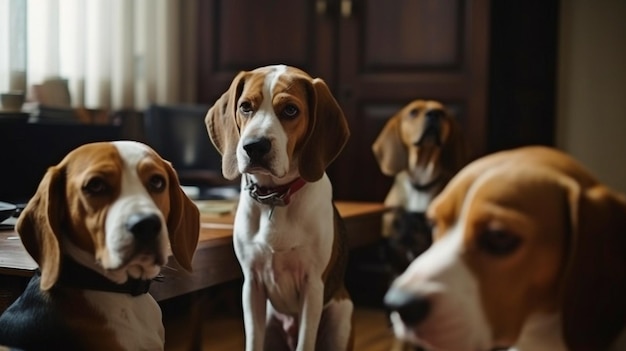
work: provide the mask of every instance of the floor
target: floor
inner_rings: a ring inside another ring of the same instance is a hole
[[[244,350],[244,337],[241,304],[241,281],[235,281],[199,292],[194,296],[176,299],[161,303],[166,331],[166,351],[195,351],[200,350],[221,351]],[[355,340],[354,351],[395,351],[406,349],[395,340],[386,314],[380,305],[389,281],[389,273],[385,265],[368,263],[378,261],[379,249],[375,247],[351,252],[352,259],[348,269],[346,285],[356,306],[354,314],[355,328]]]
[[[204,319],[202,326],[202,347],[193,346],[189,339],[183,337],[176,340],[169,339],[166,343],[166,351],[179,351],[196,349],[221,351],[244,350],[244,340],[242,319],[237,316],[229,315],[219,315]],[[355,309],[355,343],[354,350],[365,351],[388,351],[393,349],[394,339],[385,315],[383,311],[377,309],[364,307]],[[190,327],[182,321],[174,328],[183,329]]]

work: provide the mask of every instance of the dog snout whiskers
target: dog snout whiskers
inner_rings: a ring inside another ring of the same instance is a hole
[[[389,310],[397,312],[403,322],[407,325],[414,326],[425,320],[429,313],[431,308],[431,302],[427,297],[409,293],[399,289],[390,289],[384,297],[384,302]]]
[[[150,214],[134,214],[130,216],[127,222],[126,226],[128,230],[132,233],[137,240],[144,242],[148,242],[155,239],[159,234],[161,230],[162,226],[161,221],[158,215],[152,213]]]
[[[267,138],[259,138],[250,141],[246,143],[243,147],[249,157],[253,160],[257,160],[261,158],[269,152],[271,148],[271,141]]]

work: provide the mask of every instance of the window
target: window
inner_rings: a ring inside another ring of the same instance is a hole
[[[66,80],[69,89],[72,105],[93,108],[143,108],[150,103],[167,103],[192,102],[195,94],[195,40],[195,1],[148,0],[0,0],[0,92],[12,90],[25,90],[32,96],[32,86],[52,78]]]

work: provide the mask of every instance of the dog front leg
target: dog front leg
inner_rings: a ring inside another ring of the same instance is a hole
[[[303,293],[301,321],[298,332],[298,343],[296,351],[314,351],[316,344],[316,340],[323,307],[323,299],[324,285],[321,279],[317,278],[318,279],[309,279],[306,285],[304,293]]]
[[[246,351],[261,351],[263,348],[266,325],[265,321],[266,315],[266,295],[261,282],[257,281],[254,277],[249,276],[244,279],[242,290],[242,303],[244,315],[244,324],[246,340]]]

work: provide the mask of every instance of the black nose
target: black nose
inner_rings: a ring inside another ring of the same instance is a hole
[[[251,159],[257,159],[265,155],[270,151],[271,147],[271,141],[267,138],[259,138],[246,143],[243,147],[246,152]]]
[[[442,144],[441,138],[442,124],[442,120],[445,115],[444,110],[440,109],[430,109],[425,114],[425,120],[423,128],[423,133],[414,145],[416,146],[420,146],[429,141],[430,142],[438,146]]]
[[[137,240],[146,242],[155,239],[161,231],[161,221],[158,215],[154,214],[132,214],[128,219],[126,226],[129,231],[134,235]]]
[[[439,120],[444,117],[445,113],[443,109],[431,109],[425,113],[426,121],[427,124],[430,124],[439,123]]]
[[[423,296],[409,293],[399,289],[390,289],[386,294],[384,298],[384,303],[389,310],[397,312],[404,323],[412,326],[416,325],[423,321],[428,315],[431,308],[431,304],[429,299]]]

